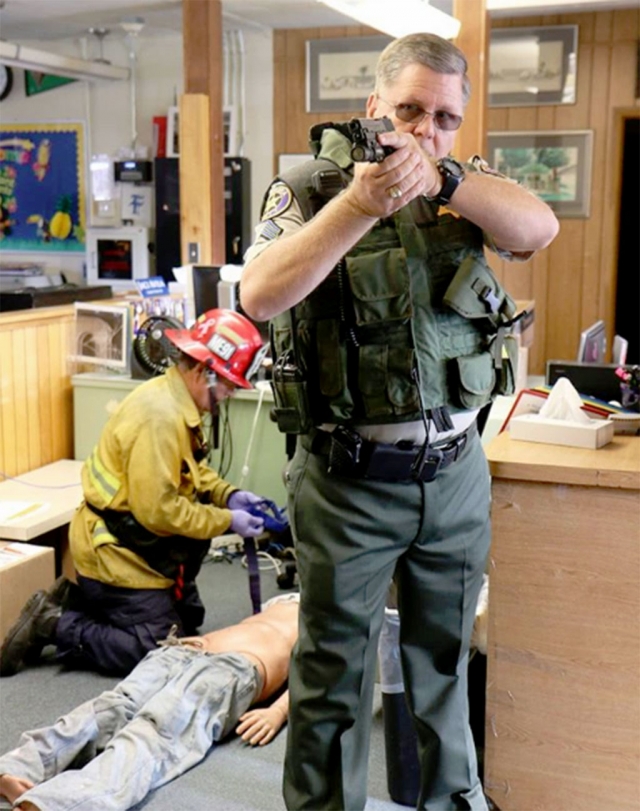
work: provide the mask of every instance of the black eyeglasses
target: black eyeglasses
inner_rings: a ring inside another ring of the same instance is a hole
[[[395,105],[378,96],[384,103],[394,108],[396,117],[403,122],[418,125],[424,120],[425,116],[432,116],[435,125],[439,130],[453,131],[457,130],[461,125],[464,117],[442,110],[438,110],[431,112],[425,110],[417,104],[399,104]]]

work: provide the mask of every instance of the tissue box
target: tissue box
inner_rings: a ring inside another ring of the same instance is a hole
[[[510,418],[508,426],[512,439],[563,445],[592,449],[597,449],[612,441],[614,433],[614,424],[608,420],[590,420],[589,425],[580,423],[541,417],[537,414],[524,414]]]

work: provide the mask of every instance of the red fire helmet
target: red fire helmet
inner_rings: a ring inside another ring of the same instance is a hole
[[[165,332],[166,337],[183,352],[204,364],[239,387],[252,388],[249,378],[256,373],[266,353],[268,347],[263,343],[258,330],[246,317],[236,311],[223,309],[213,309],[202,314],[190,329],[180,330],[173,329]]]

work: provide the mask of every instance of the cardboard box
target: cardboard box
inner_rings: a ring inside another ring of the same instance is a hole
[[[614,433],[614,424],[609,420],[590,420],[589,424],[540,417],[539,414],[524,414],[511,418],[509,422],[509,429],[512,439],[593,449],[597,449],[612,441]]]
[[[0,541],[0,641],[4,640],[6,634],[18,617],[25,603],[36,590],[49,588],[55,580],[55,561],[53,548],[12,541]]]

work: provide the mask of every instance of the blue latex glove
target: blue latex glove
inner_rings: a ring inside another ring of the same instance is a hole
[[[248,511],[250,507],[261,503],[265,500],[263,498],[249,491],[241,490],[237,490],[230,495],[227,502],[227,508],[231,510],[243,510]]]
[[[264,518],[255,516],[244,510],[231,510],[232,514],[232,520],[230,526],[231,531],[239,535],[243,538],[250,537],[258,537],[264,530]]]

